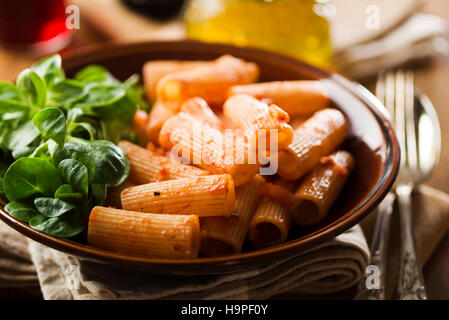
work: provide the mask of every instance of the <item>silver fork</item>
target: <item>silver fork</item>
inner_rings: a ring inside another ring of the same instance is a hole
[[[441,136],[439,122],[434,107],[426,96],[415,92],[413,73],[399,71],[395,72],[381,73],[377,81],[376,92],[377,97],[387,108],[394,122],[401,150],[401,167],[396,185],[379,206],[377,218],[371,245],[372,264],[378,265],[380,276],[380,290],[369,290],[366,299],[385,299],[385,282],[387,251],[391,216],[396,193],[399,208],[401,235],[401,258],[399,279],[397,291],[397,299],[427,299],[426,295],[421,268],[418,257],[412,227],[412,219],[411,196],[414,187],[425,181],[430,175],[438,161],[441,145]]]
[[[396,73],[388,72],[386,76],[386,88],[394,86],[394,109],[391,113],[393,118],[397,135],[401,150],[401,161],[399,174],[394,188],[397,196],[400,219],[401,245],[400,267],[397,291],[397,298],[403,300],[423,300],[427,299],[421,266],[417,252],[413,231],[411,197],[413,189],[426,180],[430,175],[436,163],[436,155],[439,151],[439,142],[436,149],[431,149],[428,154],[422,154],[421,136],[430,131],[438,133],[433,135],[433,140],[424,142],[430,145],[435,143],[435,138],[439,141],[439,125],[436,117],[432,117],[433,123],[425,129],[421,125],[422,116],[434,112],[434,110],[424,110],[421,103],[419,109],[415,102],[416,97],[414,83],[414,77],[412,72],[397,71]]]
[[[361,298],[371,300],[385,300],[386,272],[386,267],[389,235],[390,231],[391,217],[396,196],[394,192],[390,191],[385,198],[379,205],[377,209],[377,213],[375,225],[370,247],[371,251],[371,264],[378,267],[379,273],[379,281],[377,289],[365,290],[361,293]],[[395,83],[391,75],[386,76],[382,73],[379,75],[376,87],[376,95],[379,100],[386,107],[389,114],[393,116],[395,108]]]
[[[397,135],[402,153],[400,169],[395,189],[398,199],[400,219],[401,243],[401,251],[399,279],[397,291],[397,295],[399,299],[414,299],[422,300],[427,299],[421,266],[417,252],[413,231],[412,216],[411,197],[414,186],[425,181],[419,166],[415,117],[415,96],[413,74],[409,72],[398,71],[394,76],[390,73],[390,77],[395,77],[395,100],[394,121]]]

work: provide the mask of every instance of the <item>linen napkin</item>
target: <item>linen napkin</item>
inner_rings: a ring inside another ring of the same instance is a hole
[[[301,254],[250,270],[223,275],[186,276],[160,276],[80,259],[49,248],[26,238],[4,224],[0,223],[1,246],[0,257],[0,287],[31,287],[40,285],[44,299],[211,299],[265,299],[274,295],[290,291],[311,294],[330,293],[354,286],[362,279],[364,271],[369,261],[369,250],[360,226],[356,226],[332,240]]]
[[[276,294],[299,288],[301,292],[313,293],[320,292],[334,292],[354,285],[358,283],[368,262],[368,249],[360,227],[356,226],[333,240],[302,254],[251,270],[224,275],[180,276],[153,275],[133,270],[126,270],[120,267],[101,264],[76,258],[45,247],[33,241],[29,241],[29,250],[38,275],[44,299],[265,299]]]
[[[287,292],[291,293],[319,295],[341,291],[360,283],[364,276],[365,269],[369,262],[368,249],[365,238],[370,239],[375,217],[374,212],[361,223],[367,237],[362,232],[360,226],[356,226],[328,242],[301,254],[252,270],[217,276],[198,276],[192,277],[158,276],[84,260],[54,250],[26,238],[0,222],[0,287],[35,287],[39,285],[45,299],[263,299]],[[414,224],[421,263],[425,264],[449,228],[449,196],[432,188],[421,186],[414,195]],[[392,220],[387,278],[387,298],[393,298],[397,280],[397,272],[399,264],[399,238],[397,213]]]

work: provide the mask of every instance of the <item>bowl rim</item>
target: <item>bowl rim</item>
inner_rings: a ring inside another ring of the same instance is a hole
[[[77,59],[76,65],[85,65],[92,56],[104,58],[110,58],[122,55],[123,50],[130,50],[135,54],[147,50],[149,45],[164,50],[185,45],[195,47],[199,50],[207,48],[209,53],[215,52],[219,54],[230,51],[238,56],[239,52],[249,54],[259,52],[264,53],[263,59],[267,61],[275,60],[280,63],[290,65],[294,64],[311,73],[318,74],[341,86],[364,104],[371,112],[375,118],[382,132],[386,145],[385,167],[371,193],[352,210],[333,222],[313,232],[296,239],[277,245],[257,250],[219,257],[204,257],[188,260],[177,260],[148,258],[129,256],[97,248],[66,239],[62,239],[47,235],[32,228],[27,224],[12,217],[3,208],[4,202],[0,202],[0,219],[15,230],[32,239],[49,247],[72,255],[102,263],[108,263],[130,268],[144,269],[149,272],[190,275],[199,274],[221,274],[258,266],[272,262],[276,259],[300,253],[333,238],[352,227],[372,211],[382,200],[391,189],[399,171],[400,153],[400,148],[386,109],[377,98],[361,85],[333,72],[317,68],[299,60],[266,50],[250,47],[238,47],[233,45],[217,43],[207,43],[189,40],[177,41],[142,41],[125,43],[115,42],[110,42],[83,47],[62,55],[64,68],[70,67],[73,59]]]

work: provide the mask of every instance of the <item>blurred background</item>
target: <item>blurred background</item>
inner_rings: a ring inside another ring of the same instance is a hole
[[[3,48],[1,57],[1,78],[12,78],[22,67],[24,60],[33,61],[36,57],[62,50],[68,50],[105,41],[135,41],[156,39],[169,40],[189,38],[202,41],[232,43],[237,45],[252,46],[275,51],[301,59],[320,67],[334,69],[352,78],[362,81],[376,75],[379,70],[407,65],[415,65],[437,60],[449,56],[449,47],[446,36],[448,30],[447,19],[449,3],[443,0],[219,0],[18,0],[15,1],[0,0],[0,44]]]
[[[0,0],[0,81],[11,81],[22,70],[41,57],[55,52],[68,53],[109,41],[128,42],[147,40],[169,40],[190,39],[257,47],[282,53],[320,67],[336,71],[361,83],[372,90],[379,71],[398,68],[414,68],[416,86],[429,96],[436,108],[441,124],[443,146],[440,163],[428,184],[449,194],[449,150],[445,144],[449,139],[449,100],[446,93],[449,82],[449,44],[448,39],[449,1],[443,0],[207,0]],[[437,252],[426,266],[426,281],[434,282],[449,281],[449,276],[444,280],[439,277],[449,264],[449,233]],[[429,292],[429,296],[449,297],[447,292],[443,293]]]

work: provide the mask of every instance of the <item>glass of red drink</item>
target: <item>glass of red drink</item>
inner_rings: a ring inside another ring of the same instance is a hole
[[[66,6],[64,0],[0,0],[0,45],[17,48],[24,48],[39,53],[44,54],[60,50],[68,44],[70,40],[70,31],[66,26]]]

